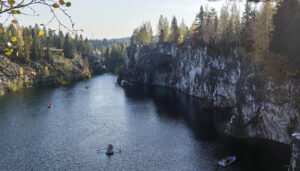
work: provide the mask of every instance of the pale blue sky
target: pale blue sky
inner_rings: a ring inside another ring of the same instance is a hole
[[[154,32],[156,33],[158,19],[161,14],[167,16],[170,20],[173,15],[177,17],[179,24],[183,18],[186,24],[190,26],[195,17],[196,13],[198,12],[201,5],[219,9],[227,1],[223,0],[213,2],[209,2],[206,0],[83,0],[69,0],[72,2],[72,6],[68,11],[72,17],[76,24],[76,28],[82,28],[84,31],[83,35],[89,38],[96,38],[100,39],[105,38],[116,38],[127,37],[131,35],[134,29],[144,22],[149,21],[151,22]],[[28,25],[36,23],[46,23],[51,18],[50,13],[48,8],[43,8],[36,6],[37,12],[41,14],[39,17],[22,17],[20,21],[20,25]],[[57,23],[53,23],[49,26],[54,29],[57,28]],[[243,2],[237,1],[237,2],[243,8]],[[61,18],[66,23],[67,19]]]

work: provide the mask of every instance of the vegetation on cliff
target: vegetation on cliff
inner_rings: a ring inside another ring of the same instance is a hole
[[[4,94],[4,92],[17,90],[23,87],[28,87],[34,85],[47,84],[51,83],[58,84],[65,84],[71,81],[79,79],[87,78],[91,76],[91,70],[89,64],[89,58],[87,57],[101,58],[94,54],[92,44],[81,36],[75,35],[74,38],[69,34],[65,34],[60,30],[57,35],[53,30],[48,30],[44,29],[43,35],[39,35],[38,33],[40,29],[38,25],[34,27],[23,27],[11,25],[7,28],[0,24],[0,41],[1,39],[0,49],[2,56],[0,62],[0,94]],[[14,49],[11,54],[5,56],[5,42],[12,42],[12,48]],[[11,37],[15,37],[17,41],[13,42],[11,41]]]
[[[231,53],[234,49],[238,49],[240,56],[244,57],[245,65],[255,66],[256,70],[254,74],[264,74],[264,76],[271,76],[275,81],[279,83],[287,79],[300,78],[300,54],[299,49],[300,40],[299,36],[300,30],[300,2],[297,0],[285,0],[279,2],[263,1],[258,9],[253,8],[252,2],[246,2],[243,14],[239,11],[235,3],[225,4],[218,15],[215,9],[210,9],[201,7],[199,12],[196,16],[194,23],[188,28],[183,22],[178,26],[176,17],[173,17],[170,26],[167,18],[163,16],[160,17],[158,25],[158,43],[168,42],[179,45],[183,43],[192,45],[193,48],[207,47],[209,52],[212,56],[227,55]],[[131,40],[131,44],[148,44],[157,43],[153,38],[151,25],[146,23],[134,31]]]

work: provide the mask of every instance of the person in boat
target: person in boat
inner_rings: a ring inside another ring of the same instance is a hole
[[[227,163],[231,161],[231,157],[229,155],[227,158]]]
[[[52,106],[52,104],[48,104],[48,108],[51,108]]]
[[[223,164],[225,165],[231,161],[231,157],[229,155],[227,158],[223,160]]]
[[[110,152],[112,148],[112,145],[110,143],[108,146],[108,151]]]

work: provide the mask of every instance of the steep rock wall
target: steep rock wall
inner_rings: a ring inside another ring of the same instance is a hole
[[[263,76],[258,73],[254,74],[253,68],[242,61],[242,57],[234,49],[231,54],[225,56],[219,55],[210,56],[207,48],[192,49],[189,45],[183,45],[179,46],[170,44],[157,44],[155,45],[139,46],[133,45],[127,49],[126,64],[127,69],[125,78],[129,81],[176,88],[188,94],[202,98],[206,106],[211,107],[232,107],[232,116],[226,127],[225,132],[227,134],[240,137],[268,139],[288,144],[291,142],[291,134],[299,129],[299,104],[300,84],[300,80],[289,80],[280,85],[277,85],[269,79]]]

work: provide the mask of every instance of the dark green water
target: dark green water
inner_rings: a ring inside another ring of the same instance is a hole
[[[288,163],[289,153],[288,146],[276,143],[254,140],[238,140],[222,136],[223,123],[230,117],[230,109],[203,109],[199,100],[185,95],[175,90],[164,88],[138,85],[125,90],[116,85],[116,76],[107,74],[65,87],[50,87],[27,89],[0,97],[0,170],[118,170],[201,170],[205,171],[216,170],[221,170],[217,165],[218,160],[228,155],[235,155],[239,158],[236,163],[230,167],[222,170],[284,170],[284,165]],[[104,148],[110,143],[114,144],[115,148],[122,150],[110,157],[106,156]],[[50,109],[46,108],[48,103],[53,103],[54,107]],[[89,85],[89,89],[85,89],[85,85]]]

